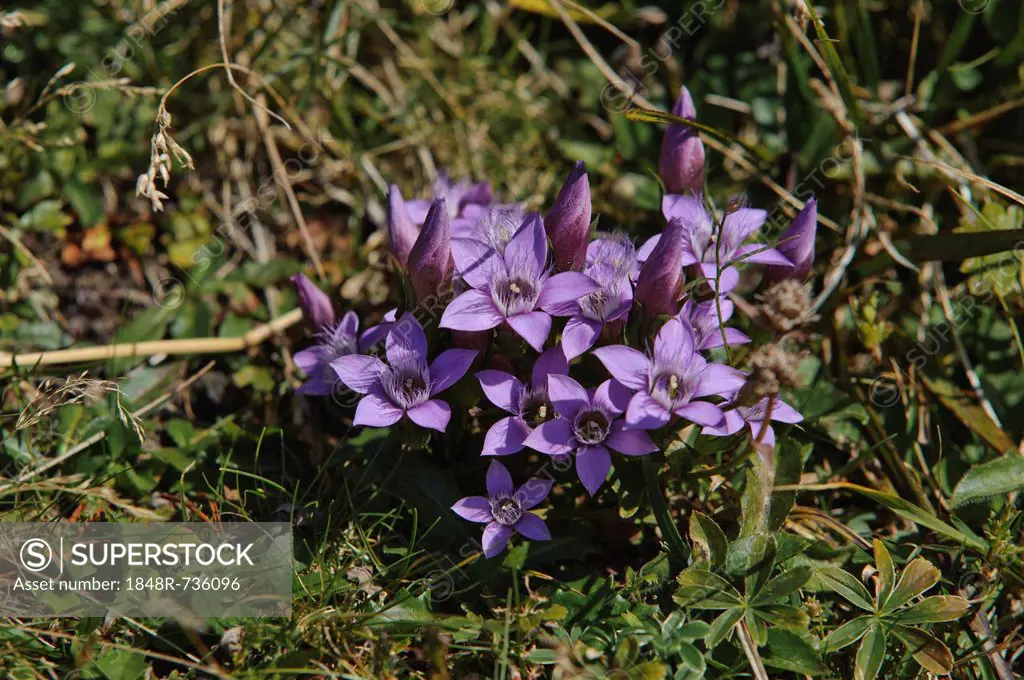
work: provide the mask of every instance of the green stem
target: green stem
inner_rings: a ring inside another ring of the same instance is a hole
[[[654,514],[660,530],[668,546],[670,558],[681,567],[687,564],[689,556],[689,549],[680,534],[670,514],[668,506],[665,501],[659,481],[657,468],[652,458],[653,454],[642,457],[644,475],[652,510]]]

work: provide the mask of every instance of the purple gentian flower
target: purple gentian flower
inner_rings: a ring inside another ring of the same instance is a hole
[[[787,404],[777,397],[772,398],[770,413],[768,411],[769,396],[752,406],[737,406],[731,409],[726,406],[724,412],[724,421],[716,427],[706,427],[701,430],[703,434],[718,436],[728,436],[740,431],[744,426],[748,426],[754,439],[761,437],[761,442],[773,449],[775,444],[775,435],[771,426],[765,423],[766,413],[769,421],[788,423],[797,423],[803,421],[803,416],[791,406]]]
[[[697,130],[680,124],[672,124],[667,130],[662,142],[659,163],[659,174],[669,194],[702,193],[704,181],[705,150]],[[683,87],[679,96],[672,109],[672,114],[678,117],[695,121],[697,114],[692,98],[687,88]]]
[[[536,424],[554,417],[554,410],[548,399],[548,375],[568,375],[568,363],[560,347],[556,346],[542,353],[533,366],[530,384],[525,386],[518,378],[502,371],[494,370],[479,371],[476,375],[487,398],[495,405],[512,415],[498,421],[491,426],[486,435],[481,455],[508,455],[522,450],[526,438]]]
[[[483,331],[506,324],[536,350],[541,351],[551,329],[551,316],[547,309],[594,292],[599,287],[593,280],[579,272],[566,272],[550,276],[547,267],[547,243],[540,215],[532,214],[509,241],[503,254],[499,254],[482,242],[469,239],[454,239],[452,246],[456,265],[464,280],[473,288],[457,296],[445,309],[440,324],[444,328],[467,331]]]
[[[332,321],[321,327],[316,336],[317,344],[293,354],[293,362],[311,378],[297,389],[297,393],[313,396],[324,396],[332,393],[338,378],[330,363],[343,356],[365,352],[387,335],[396,320],[398,310],[391,310],[385,315],[380,324],[369,328],[358,335],[359,321],[354,311],[347,312],[337,324]]]
[[[427,342],[422,326],[411,314],[406,313],[391,329],[386,338],[387,365],[376,357],[352,354],[335,359],[331,364],[338,376],[350,389],[365,395],[358,403],[353,424],[385,428],[397,422],[406,414],[416,425],[444,432],[450,418],[450,406],[435,396],[455,383],[466,373],[477,353],[473,350],[449,349],[437,356],[431,364],[427,365]]]
[[[518,533],[531,540],[550,540],[550,533],[544,521],[535,514],[527,511],[539,504],[546,498],[552,488],[552,481],[534,478],[516,489],[507,468],[496,460],[492,460],[486,476],[487,496],[471,496],[458,500],[451,509],[462,518],[474,522],[487,524],[483,531],[482,544],[485,557],[491,558],[501,553],[514,533]]]
[[[611,264],[599,264],[588,268],[583,272],[600,287],[582,298],[553,307],[550,311],[557,316],[571,316],[562,332],[561,342],[566,358],[570,361],[592,348],[597,341],[606,323],[627,318],[632,302],[632,287],[627,274],[618,272]]]
[[[626,422],[631,428],[654,429],[664,426],[675,415],[698,424],[713,427],[719,425],[724,418],[719,406],[696,399],[713,395],[732,395],[742,387],[746,379],[742,372],[732,367],[708,362],[698,354],[692,327],[677,318],[672,318],[664,324],[656,337],[652,357],[624,345],[608,346],[596,349],[593,353],[617,381],[634,393],[629,400],[626,412]]]
[[[676,313],[683,277],[683,238],[686,227],[681,219],[672,219],[664,231],[648,252],[638,274],[634,298],[643,308],[645,318],[651,319],[660,314],[670,315]]]
[[[433,201],[420,233],[409,255],[409,276],[416,299],[420,302],[429,297],[440,295],[450,282],[454,266],[451,253],[451,242],[450,219],[446,209],[446,199],[440,198]]]
[[[323,327],[333,325],[336,317],[333,306],[329,297],[303,274],[296,274],[290,278],[295,288],[299,304],[305,318],[311,328],[315,331],[320,331]]]
[[[750,338],[736,328],[724,328],[724,342],[722,326],[733,316],[735,309],[734,303],[725,298],[721,298],[717,301],[713,300],[698,303],[689,298],[683,305],[678,317],[689,323],[694,332],[696,348],[702,351],[724,346],[727,340],[729,345],[744,344],[750,342]],[[719,318],[719,306],[722,314]]]
[[[625,388],[608,379],[595,390],[588,391],[569,376],[551,375],[548,379],[548,394],[558,414],[558,418],[541,424],[526,438],[525,445],[538,451],[552,455],[576,454],[576,470],[580,480],[591,496],[595,495],[603,483],[611,467],[610,449],[629,455],[646,455],[658,449],[644,430],[626,428],[620,417],[623,412],[622,406],[628,397]]]
[[[817,218],[817,206],[815,197],[811,197],[800,212],[795,216],[790,226],[779,239],[776,249],[791,262],[791,266],[768,266],[766,272],[767,278],[773,282],[788,278],[804,281],[814,261]]]
[[[587,241],[590,228],[592,210],[589,180],[583,161],[577,161],[561,189],[552,207],[544,219],[545,227],[552,244],[553,256],[556,271],[578,270],[582,267],[587,253]]]
[[[715,233],[716,229],[711,217],[700,200],[690,196],[666,195],[663,199],[663,213],[667,220],[681,220],[683,224],[682,236],[683,266],[692,266],[713,283],[720,271],[721,292],[728,292],[736,286],[739,280],[739,271],[729,263],[735,260],[758,264],[791,266],[791,262],[777,250],[758,243],[744,244],[747,239],[762,226],[767,218],[766,210],[741,208],[727,212],[722,222],[721,238]],[[654,236],[639,249],[639,256],[643,261],[651,254],[662,236]]]

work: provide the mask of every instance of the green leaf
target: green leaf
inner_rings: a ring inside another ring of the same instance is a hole
[[[938,675],[947,675],[951,672],[954,660],[950,651],[946,645],[933,636],[918,629],[898,625],[893,627],[893,634],[903,642],[917,663],[928,672]]]
[[[134,680],[145,676],[147,667],[146,657],[142,654],[121,650],[116,650],[101,657],[94,662],[95,669],[100,671],[107,680]]]
[[[953,506],[958,507],[994,496],[1003,495],[1024,488],[1024,456],[1012,455],[971,467],[953,490]]]
[[[698,562],[709,562],[712,570],[718,569],[725,561],[728,553],[729,543],[724,533],[715,521],[699,511],[694,511],[691,515],[689,526],[689,534],[694,546],[694,559]]]
[[[941,576],[939,570],[930,562],[923,558],[917,558],[910,562],[904,569],[896,586],[881,613],[886,614],[892,613],[915,597],[919,596],[937,583]]]
[[[773,628],[768,631],[766,644],[768,653],[763,656],[763,661],[766,666],[805,675],[819,675],[825,670],[821,663],[820,656],[812,638],[793,631],[779,628]]]
[[[776,470],[774,482],[776,486],[798,484],[803,470],[803,465],[813,447],[812,443],[802,445],[794,439],[786,438],[776,450]],[[777,531],[783,526],[795,502],[796,495],[795,491],[776,491],[772,493],[770,503],[766,528],[770,531]]]
[[[816,570],[815,575],[825,587],[837,593],[852,604],[866,611],[874,611],[874,605],[870,594],[867,589],[859,579],[845,571],[835,567],[824,567]]]
[[[870,616],[861,616],[846,623],[831,632],[824,640],[824,647],[827,654],[844,648],[860,640],[866,633],[871,626],[874,619]]]
[[[938,397],[940,402],[962,423],[981,438],[998,453],[1014,452],[1017,446],[1004,431],[993,422],[973,397],[948,381],[923,375],[923,383],[931,393]]]
[[[879,539],[874,539],[873,546],[876,567],[878,570],[878,577],[876,583],[876,601],[879,607],[883,608],[891,593],[895,582],[895,568],[891,556],[883,543]]]
[[[681,643],[677,650],[682,662],[692,670],[700,674],[704,673],[706,669],[706,662],[703,655],[698,649],[691,644],[687,643]]]
[[[712,622],[711,627],[705,642],[709,650],[714,648],[731,634],[734,627],[742,618],[744,614],[744,609],[740,608],[736,608],[725,611]]]
[[[878,625],[873,625],[864,637],[857,652],[853,680],[874,680],[878,675],[886,653],[886,635],[884,629]]]
[[[806,566],[800,566],[788,570],[768,582],[754,597],[752,601],[753,604],[772,604],[778,602],[804,585],[810,578],[812,574],[811,568]]]
[[[730,583],[720,576],[709,571],[694,568],[690,568],[681,573],[677,578],[680,587],[672,597],[681,606],[702,609],[727,609],[735,607],[742,607],[744,602],[742,597],[739,593]]]
[[[769,605],[763,605],[753,610],[759,617],[776,626],[780,626],[786,628],[800,630],[806,630],[809,624],[809,618],[808,614],[798,607],[782,604],[773,604]]]
[[[951,621],[960,618],[970,610],[970,603],[965,599],[959,596],[944,596],[932,596],[897,614],[895,620],[902,624],[910,625]]]

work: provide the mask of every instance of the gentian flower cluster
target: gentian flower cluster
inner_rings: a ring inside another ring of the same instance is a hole
[[[370,427],[418,427],[444,433],[453,415],[444,393],[471,372],[484,398],[472,412],[481,432],[480,456],[507,456],[530,450],[562,460],[572,459],[581,484],[591,497],[599,494],[613,466],[613,452],[631,457],[654,453],[667,436],[689,424],[708,436],[731,436],[747,430],[759,446],[775,446],[773,423],[798,423],[802,416],[776,394],[748,389],[749,374],[723,362],[724,348],[751,342],[747,334],[728,326],[738,307],[733,301],[746,265],[764,265],[762,279],[770,283],[807,277],[813,263],[817,208],[813,198],[772,246],[754,239],[768,217],[764,210],[734,205],[720,213],[710,208],[704,192],[704,147],[696,131],[682,124],[668,127],[657,166],[667,192],[661,201],[665,228],[638,247],[623,233],[592,233],[591,182],[583,162],[576,163],[550,208],[542,215],[517,204],[496,202],[490,184],[439,179],[429,199],[406,200],[395,185],[389,191],[387,228],[394,264],[408,280],[407,313],[387,312],[380,324],[359,334],[359,320],[351,310],[338,320],[328,297],[301,274],[293,279],[305,315],[316,335],[316,344],[296,354],[295,364],[311,377],[298,391],[313,396],[345,388],[360,395],[352,424]],[[492,457],[486,477],[487,495],[462,498],[451,509],[469,521],[485,524],[481,549],[488,558],[500,553],[515,533],[533,541],[551,538],[544,521],[532,511],[549,495],[551,480],[533,479],[517,489],[507,468]],[[685,87],[672,111],[681,118],[696,118],[694,102]],[[444,311],[432,310],[429,334],[418,319],[426,300],[438,301]],[[473,349],[430,347],[449,338],[462,348],[470,337]]]

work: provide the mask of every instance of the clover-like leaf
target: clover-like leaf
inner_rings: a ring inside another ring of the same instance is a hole
[[[744,600],[738,591],[725,579],[707,570],[691,568],[682,572],[677,579],[680,587],[672,597],[681,606],[701,609],[729,609],[743,606]]]
[[[693,554],[696,561],[709,563],[711,570],[717,570],[725,561],[730,546],[724,533],[715,521],[708,516],[698,511],[694,511],[691,516],[689,524],[689,534],[694,546]]]
[[[927,671],[939,675],[948,675],[952,669],[954,660],[950,651],[946,645],[933,636],[918,629],[896,624],[892,630],[893,634],[905,644],[908,650],[919,665]]]
[[[877,539],[873,540],[873,549],[875,560],[875,565],[878,571],[875,590],[875,600],[879,608],[884,608],[895,584],[895,569],[893,561],[889,552],[883,543]]]
[[[879,624],[873,624],[862,639],[860,646],[857,653],[854,671],[854,680],[874,680],[880,671],[886,652],[887,641],[886,632]]]
[[[931,596],[912,606],[896,614],[893,619],[901,624],[908,625],[943,622],[955,620],[967,613],[970,608],[970,603],[961,596]]]
[[[861,616],[844,624],[830,633],[825,639],[824,643],[826,652],[833,652],[844,648],[860,640],[867,633],[874,619],[870,616]]]
[[[883,615],[892,613],[915,597],[919,596],[936,584],[941,576],[939,570],[930,562],[923,558],[916,558],[905,567],[891,595],[885,603],[884,608],[878,609]]]
[[[771,580],[758,592],[752,598],[752,604],[758,605],[765,604],[773,604],[778,602],[803,586],[811,578],[812,570],[805,565],[788,570]]]
[[[854,576],[843,570],[835,567],[824,567],[816,571],[816,576],[826,588],[834,591],[855,606],[866,611],[874,611],[875,607],[870,594],[864,584]]]

